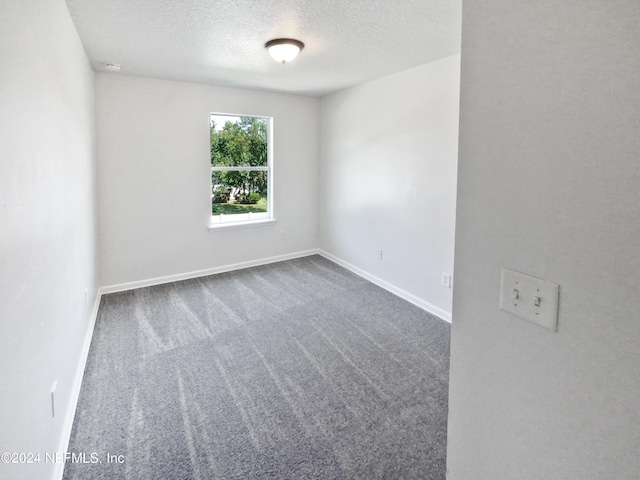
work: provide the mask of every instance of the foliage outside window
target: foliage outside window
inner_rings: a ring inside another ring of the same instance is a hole
[[[270,190],[269,119],[262,117],[237,116],[217,114],[210,114],[211,174],[211,207],[213,224],[220,223],[271,219]]]

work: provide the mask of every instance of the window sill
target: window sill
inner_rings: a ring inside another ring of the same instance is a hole
[[[235,221],[223,222],[219,222],[211,223],[208,227],[209,231],[225,230],[238,229],[267,226],[276,223],[276,219],[258,219],[254,220]]]

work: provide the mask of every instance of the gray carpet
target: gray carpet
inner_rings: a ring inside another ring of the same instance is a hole
[[[313,256],[264,266],[104,296],[101,302],[68,452],[85,452],[85,463],[66,463],[64,479],[445,479],[445,467],[450,325],[321,257]],[[122,462],[107,463],[107,454]]]

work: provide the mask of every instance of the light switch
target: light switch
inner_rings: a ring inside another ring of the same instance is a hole
[[[502,267],[501,278],[499,308],[551,330],[557,331],[559,296],[559,285],[554,283],[511,270]]]

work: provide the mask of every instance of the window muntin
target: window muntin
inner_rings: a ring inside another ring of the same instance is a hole
[[[272,218],[271,197],[272,186],[270,137],[271,119],[266,117],[231,115],[210,113],[211,199],[212,225],[267,220]]]

